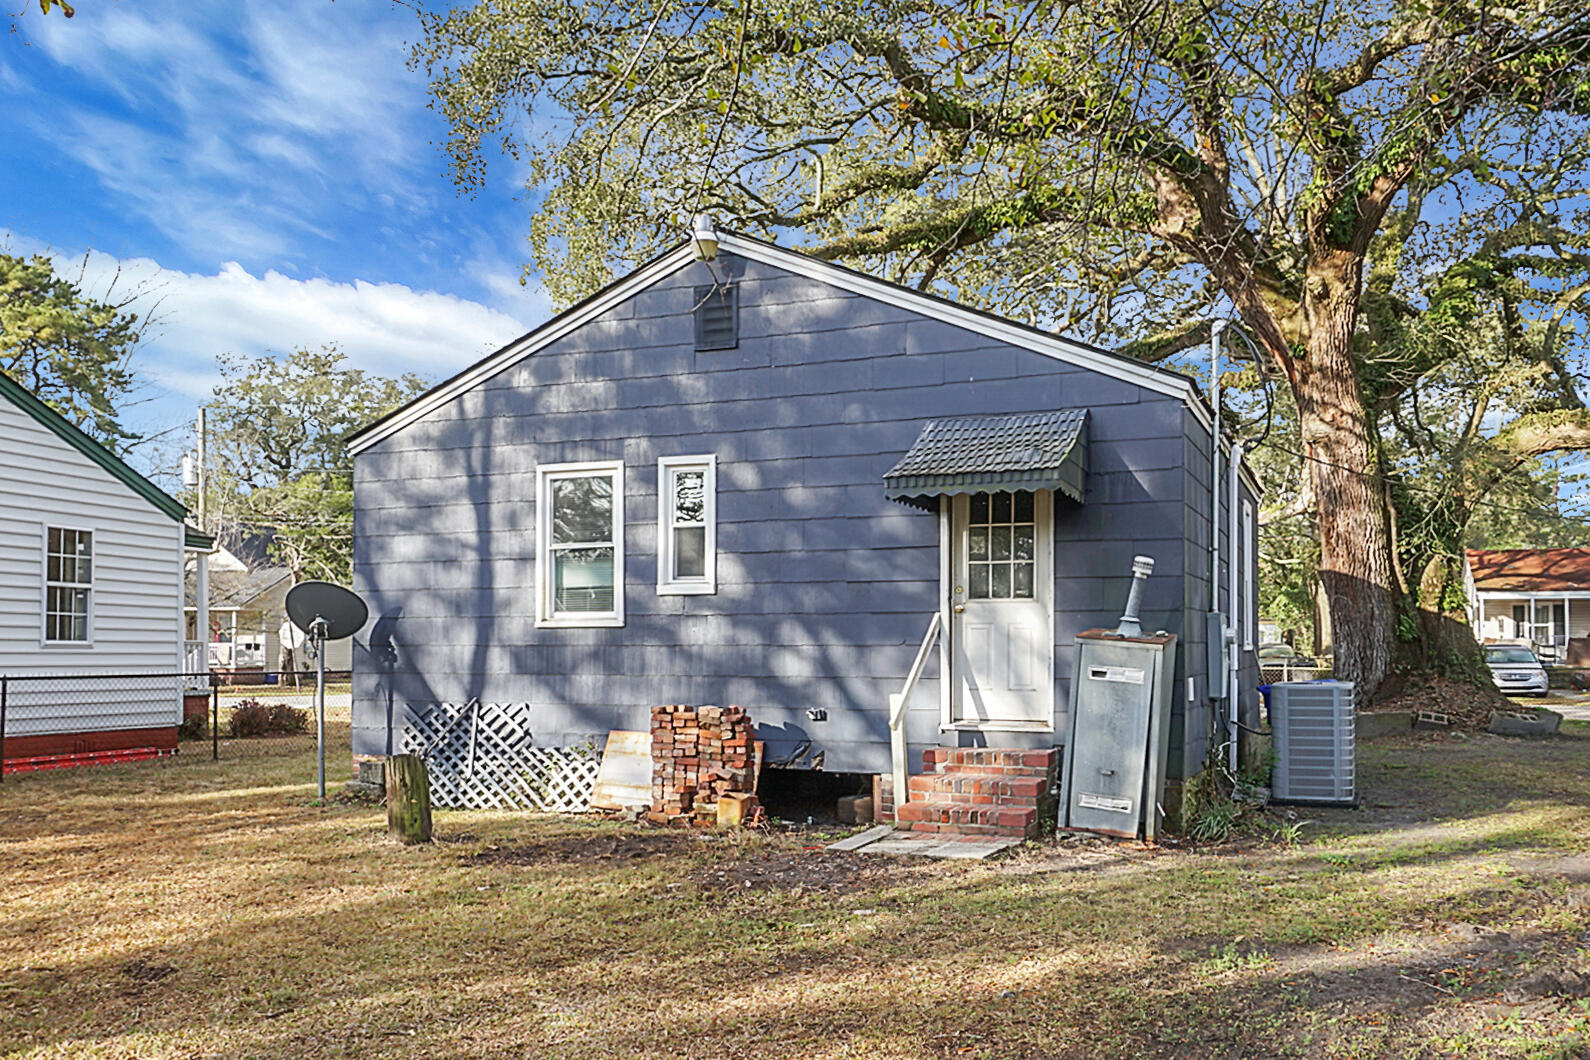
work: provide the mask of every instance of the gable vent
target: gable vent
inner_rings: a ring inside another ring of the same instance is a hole
[[[699,351],[737,348],[738,342],[737,311],[738,295],[737,285],[725,284],[694,287],[695,349]]]

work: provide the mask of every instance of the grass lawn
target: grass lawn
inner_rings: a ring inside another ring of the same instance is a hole
[[[8,776],[0,790],[0,1056],[93,1058],[812,1057],[1570,1057],[1590,1054],[1590,1006],[1567,968],[1590,972],[1590,725],[1569,725],[1565,736],[1538,744],[1494,738],[1410,737],[1360,747],[1361,809],[1300,811],[1301,840],[1153,850],[1072,837],[987,864],[947,864],[821,853],[824,834],[696,835],[605,822],[481,812],[438,812],[435,845],[405,849],[387,842],[380,808],[351,802],[314,805],[312,756]]]

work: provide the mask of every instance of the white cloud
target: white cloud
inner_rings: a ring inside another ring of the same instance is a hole
[[[437,377],[454,372],[528,330],[524,322],[479,303],[448,294],[411,288],[401,284],[290,278],[272,270],[256,276],[231,261],[211,276],[164,269],[145,259],[120,263],[126,274],[145,282],[159,304],[149,350],[159,358],[153,372],[169,387],[198,396],[206,393],[217,377],[213,369],[218,355],[229,352],[246,355],[336,343],[356,366],[387,375],[411,372]]]
[[[399,283],[292,278],[270,269],[258,275],[231,261],[212,274],[167,269],[150,259],[54,250],[30,238],[0,230],[0,252],[51,255],[61,272],[96,297],[119,299],[137,291],[130,308],[154,321],[133,367],[167,395],[152,402],[149,414],[157,424],[173,416],[176,423],[191,413],[190,400],[206,397],[219,380],[217,357],[227,353],[250,356],[302,346],[338,345],[354,366],[385,375],[413,372],[436,379],[450,375],[520,335],[547,316],[547,301],[536,289],[520,290],[511,273],[501,280],[482,279],[487,288],[512,286],[520,301],[508,312],[448,293],[415,289]]]
[[[365,6],[306,0],[268,5],[195,5],[189,0],[155,0],[137,5],[83,6],[71,24],[57,18],[38,21],[36,44],[81,85],[99,92],[53,92],[47,106],[37,106],[36,133],[88,168],[135,213],[153,222],[199,261],[218,261],[230,256],[256,260],[281,257],[332,227],[338,216],[380,196],[403,206],[422,206],[432,160],[431,137],[422,131],[426,86],[407,69],[405,37],[419,34],[413,19]]]

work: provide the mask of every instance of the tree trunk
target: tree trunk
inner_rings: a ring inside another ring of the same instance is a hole
[[[1356,316],[1361,258],[1348,250],[1325,253],[1309,264],[1304,303],[1308,327],[1307,350],[1294,385],[1302,439],[1315,492],[1320,550],[1320,577],[1331,617],[1335,676],[1354,682],[1359,703],[1367,703],[1385,677],[1391,662],[1397,590],[1385,493],[1380,487],[1369,426],[1352,356],[1352,339]]]
[[[1491,687],[1492,679],[1484,664],[1482,652],[1468,620],[1467,603],[1460,546],[1455,553],[1432,556],[1424,565],[1418,588],[1418,606],[1422,668],[1456,680],[1465,680],[1483,687]]]
[[[385,781],[389,831],[391,837],[407,845],[431,842],[432,824],[428,774],[425,762],[417,756],[404,754],[388,757],[385,766]]]

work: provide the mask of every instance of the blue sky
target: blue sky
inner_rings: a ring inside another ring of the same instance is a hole
[[[519,284],[529,214],[522,169],[504,160],[490,168],[487,187],[471,198],[460,198],[444,174],[443,122],[428,110],[424,74],[406,67],[409,47],[420,35],[413,9],[387,0],[320,0],[211,4],[180,0],[84,0],[72,20],[41,16],[33,0],[12,0],[14,32],[0,43],[0,247],[14,253],[50,253],[67,276],[81,277],[92,294],[145,291],[136,306],[155,320],[134,365],[148,381],[129,421],[142,432],[167,432],[173,442],[134,457],[157,472],[183,444],[175,441],[215,382],[215,357],[338,342],[357,366],[384,373],[450,374],[544,319],[550,311],[537,286]]]

